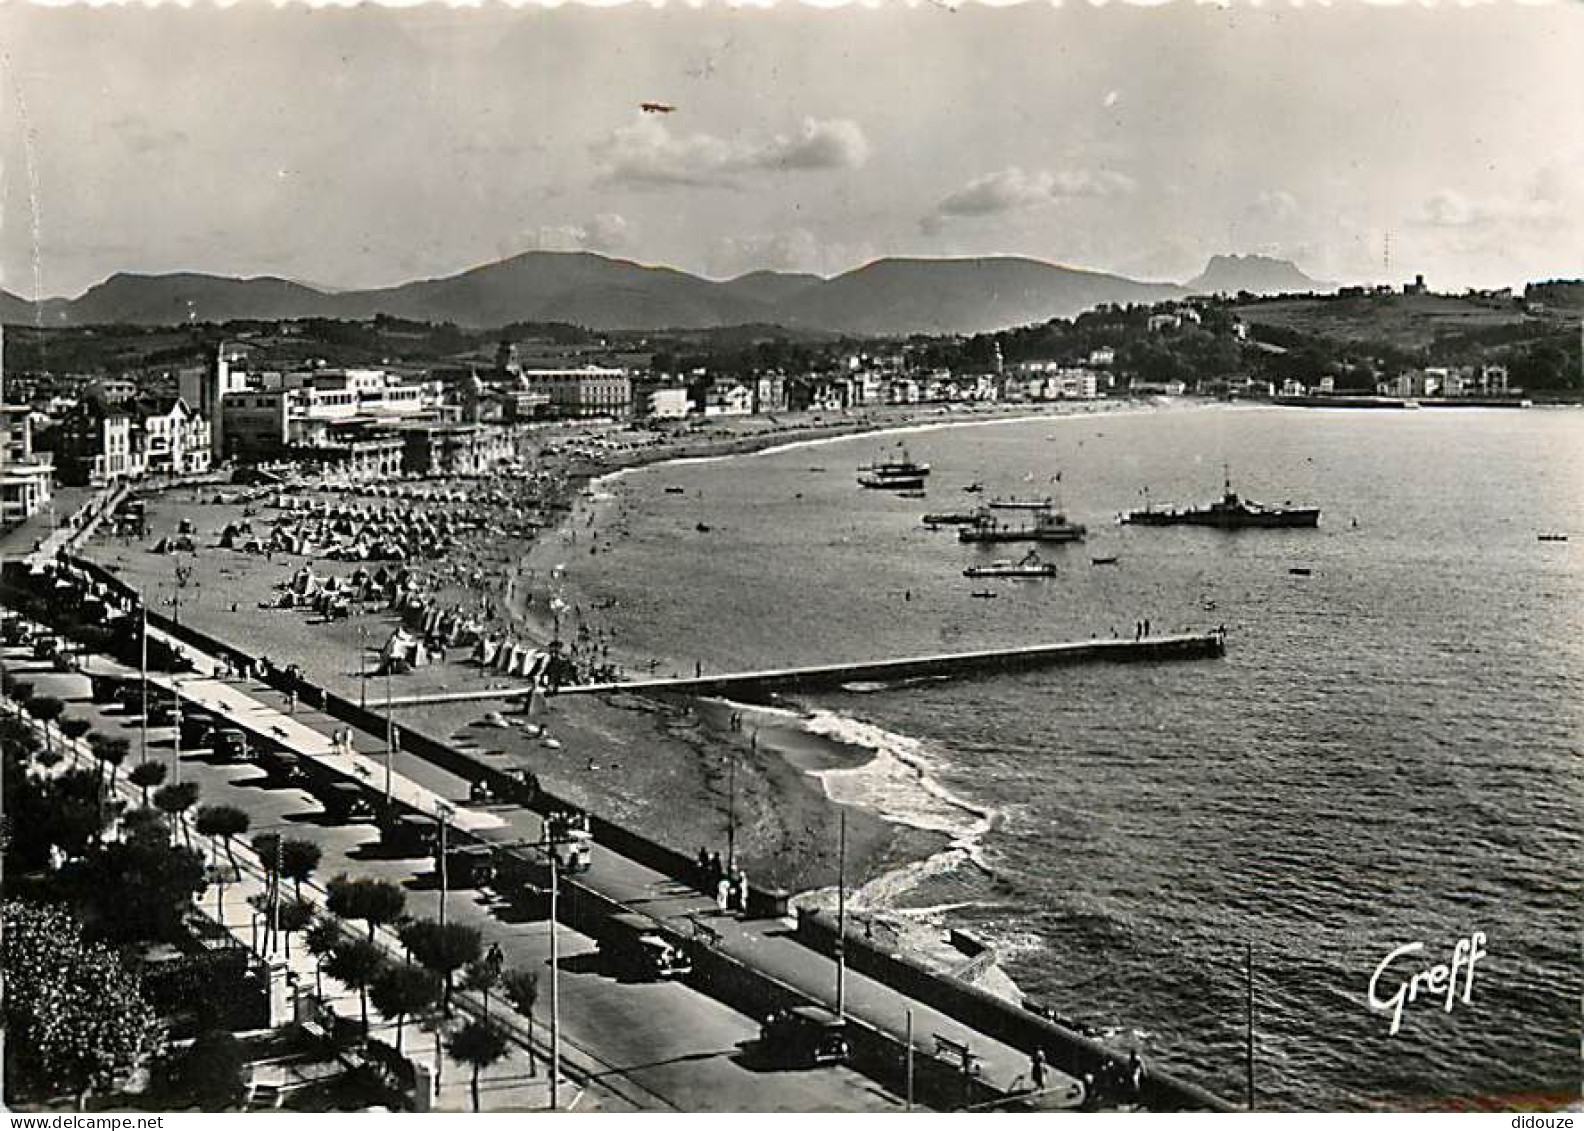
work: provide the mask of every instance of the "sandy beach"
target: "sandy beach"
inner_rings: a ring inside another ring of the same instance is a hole
[[[518,726],[489,726],[485,716],[502,705],[488,702],[442,704],[400,709],[403,723],[431,735],[476,747],[533,770],[553,790],[683,852],[726,851],[734,760],[738,859],[754,881],[800,893],[832,886],[837,878],[837,809],[815,772],[864,761],[862,749],[831,742],[815,752],[732,728],[730,707],[706,701],[615,695],[603,697],[550,697],[532,716],[546,734],[532,737]],[[85,551],[146,591],[154,607],[173,612],[178,563],[188,576],[179,593],[181,620],[280,664],[297,663],[309,679],[378,707],[388,688],[393,698],[521,684],[467,661],[467,649],[453,649],[444,660],[389,678],[373,675],[377,650],[400,623],[393,610],[371,608],[331,621],[303,608],[273,608],[281,585],[306,566],[319,576],[348,576],[361,566],[277,552],[270,556],[217,547],[218,533],[231,522],[270,523],[278,513],[265,497],[247,505],[212,487],[172,489],[149,497],[149,535],[134,540],[99,534]],[[501,539],[467,548],[468,560],[490,572],[556,556],[556,547],[589,527],[588,483],[598,476],[666,460],[720,457],[865,432],[1080,413],[1136,406],[1095,402],[1036,405],[889,408],[851,414],[804,414],[779,418],[726,418],[664,437],[591,427],[545,428],[530,441],[537,468],[555,479],[560,525],[529,539]],[[946,837],[848,809],[848,883],[861,884],[941,851]],[[543,575],[536,571],[509,595],[446,590],[441,596],[490,603],[497,625],[510,625],[520,640],[544,643],[552,633]],[[155,554],[150,549],[186,519],[194,525],[197,553]],[[642,660],[611,645],[609,659],[630,671]],[[466,491],[477,485],[454,481],[433,485]],[[311,499],[337,501],[336,494],[313,490]],[[563,590],[561,597],[572,607],[578,594]],[[339,501],[367,504],[368,499],[347,495]]]

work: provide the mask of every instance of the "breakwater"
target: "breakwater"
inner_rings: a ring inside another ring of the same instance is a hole
[[[860,682],[897,682],[922,679],[957,678],[1010,673],[1045,667],[1091,663],[1160,662],[1216,658],[1225,654],[1225,634],[1218,632],[1166,635],[1133,639],[1100,639],[938,654],[883,660],[840,663],[670,678],[569,685],[557,689],[555,694],[657,693],[754,698],[774,692],[808,692]],[[405,697],[392,700],[394,707],[476,700],[504,700],[528,696],[537,688],[523,687]]]

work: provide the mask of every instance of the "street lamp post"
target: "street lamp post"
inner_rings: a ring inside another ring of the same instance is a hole
[[[728,844],[727,859],[727,872],[735,872],[735,848],[737,824],[737,810],[736,794],[737,770],[739,758],[735,745],[730,752],[729,781],[729,807],[727,837]]]
[[[835,942],[837,963],[836,1010],[838,1017],[845,1018],[845,986],[846,892],[845,875],[846,833],[846,815],[844,810],[840,813],[839,840],[838,928]]]
[[[385,810],[387,818],[391,812],[393,785],[393,761],[395,745],[395,727],[392,707],[391,674],[389,663],[387,661],[385,673],[386,700],[385,705],[386,728],[385,771]]]
[[[180,686],[178,677],[173,674],[172,679],[172,687],[174,698],[174,706],[175,728],[173,739],[171,777],[173,782],[180,782],[182,734],[182,704]]]
[[[448,820],[452,812],[449,806],[442,802],[436,804],[437,817],[439,822],[439,868],[440,890],[438,918],[440,924],[443,928],[447,921],[448,871],[447,858],[447,838]]]
[[[140,590],[139,603],[141,623],[140,668],[141,706],[140,733],[140,763],[147,762],[148,700],[148,631],[146,590]]]
[[[559,1110],[560,1044],[559,1017],[558,895],[559,879],[558,843],[552,835],[549,839],[550,874],[551,878],[550,903],[551,1022],[551,1032],[550,1101],[552,1110]]]

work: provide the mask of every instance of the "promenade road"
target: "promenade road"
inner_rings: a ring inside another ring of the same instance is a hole
[[[600,968],[594,941],[562,925],[558,933],[562,1034],[569,1062],[591,1072],[597,1107],[607,1110],[756,1111],[899,1111],[901,1102],[852,1069],[837,1068],[795,1072],[760,1070],[749,1052],[758,1032],[758,1022],[681,983],[622,983]],[[320,883],[342,873],[397,882],[408,892],[407,912],[418,917],[438,916],[441,894],[432,859],[394,857],[382,850],[374,825],[332,822],[314,796],[295,788],[275,788],[251,765],[218,763],[207,749],[181,752],[179,778],[200,783],[200,804],[231,804],[246,811],[252,820],[248,836],[269,831],[316,842],[324,855],[315,879]],[[541,1039],[547,1039],[550,1012],[549,925],[543,918],[518,916],[482,890],[451,891],[445,900],[448,920],[472,925],[503,948],[507,967],[542,970],[535,1018]],[[56,673],[18,649],[5,649],[5,666],[35,684],[35,693],[67,700],[69,716],[88,717],[97,731],[132,737],[135,763],[141,719],[113,705],[92,704],[84,675]],[[295,729],[332,729],[322,717],[299,711],[295,718],[262,710],[268,695],[257,685],[233,688],[257,697],[254,720]],[[466,784],[443,775],[425,780],[460,810],[465,810]],[[169,761],[174,753],[173,727],[150,730],[149,757]],[[402,754],[394,768],[406,779],[433,767]],[[382,752],[384,742],[362,734],[357,743],[366,752]],[[126,670],[98,660],[93,670]],[[537,817],[523,828],[537,837]]]

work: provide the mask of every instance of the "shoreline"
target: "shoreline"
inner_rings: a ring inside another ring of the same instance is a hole
[[[808,732],[809,711],[799,710],[794,725],[806,735],[799,752],[767,734],[763,749],[746,730],[732,731],[728,707],[617,693],[600,699],[550,697],[532,719],[545,733],[530,735],[523,727],[485,725],[488,704],[433,705],[402,710],[403,721],[439,739],[494,753],[531,770],[570,800],[692,856],[700,845],[726,854],[731,801],[735,791],[737,855],[752,879],[818,902],[837,880],[836,825],[846,811],[849,887],[857,891],[973,854],[958,829],[919,827],[865,807],[849,787],[876,768],[884,749]],[[397,696],[520,683],[454,658],[392,678],[360,677],[363,649],[380,645],[401,619],[383,607],[339,620],[322,620],[299,609],[260,608],[278,595],[278,585],[306,566],[317,574],[346,575],[358,567],[309,555],[277,553],[272,559],[214,547],[219,528],[242,517],[244,506],[214,502],[225,490],[211,486],[160,491],[150,499],[148,538],[120,545],[101,533],[85,552],[171,603],[173,558],[148,552],[185,517],[196,522],[202,551],[191,558],[195,583],[181,594],[181,616],[221,639],[246,640],[253,652],[301,665],[310,678],[376,709],[388,682]],[[614,453],[611,459],[553,462],[552,481],[543,501],[552,521],[527,539],[489,547],[512,561],[555,555],[606,477],[672,461],[726,458],[898,431],[1079,418],[1122,410],[1151,411],[1151,405],[1054,403],[1046,412],[1010,411],[920,415],[914,410],[788,427],[782,420],[747,433],[729,425],[709,437],[690,436]],[[487,596],[508,606],[506,619],[526,639],[548,640],[545,608],[508,591]],[[911,921],[891,924],[897,948],[941,964],[950,958],[916,912]],[[537,449],[600,434],[597,429],[547,430],[530,437]],[[957,799],[937,799],[974,815],[970,840],[992,827],[994,818]],[[925,771],[907,765],[915,784]],[[766,422],[746,417],[750,429]],[[335,491],[312,491],[321,500]]]

